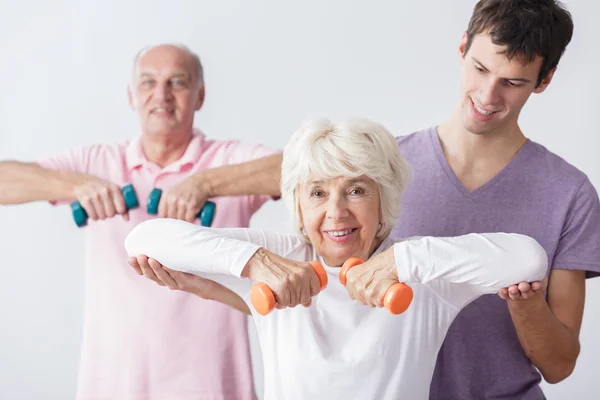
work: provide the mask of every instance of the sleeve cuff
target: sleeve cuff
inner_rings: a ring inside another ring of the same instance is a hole
[[[411,269],[412,262],[410,254],[408,247],[407,242],[398,242],[394,244],[394,255],[398,276],[400,282],[408,283],[415,282],[415,280],[412,274]]]
[[[243,248],[238,255],[235,260],[231,263],[230,272],[234,277],[242,278],[241,274],[250,259],[258,250],[261,246],[252,243],[248,243],[248,245]]]

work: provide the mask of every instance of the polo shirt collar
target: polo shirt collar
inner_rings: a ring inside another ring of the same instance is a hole
[[[164,168],[179,170],[191,165],[195,165],[199,161],[203,151],[203,143],[206,136],[199,130],[194,128],[192,138],[181,158]],[[126,151],[126,164],[129,172],[138,167],[150,164],[143,151],[142,144],[141,135],[138,135],[129,142]]]

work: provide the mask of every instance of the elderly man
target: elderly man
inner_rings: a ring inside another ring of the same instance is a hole
[[[193,128],[194,115],[202,106],[205,93],[200,59],[185,47],[176,45],[159,45],[141,51],[135,59],[133,75],[129,91],[129,101],[140,122],[141,134],[130,141],[79,148],[33,163],[6,161],[0,163],[0,204],[17,204],[44,200],[58,205],[78,200],[91,219],[84,229],[86,281],[84,330],[77,399],[143,400],[161,399],[194,400],[255,399],[246,324],[247,307],[235,294],[220,286],[212,286],[197,295],[204,296],[208,293],[225,293],[226,305],[180,291],[174,292],[137,278],[128,264],[123,242],[132,227],[151,217],[144,209],[152,188],[164,189],[158,207],[159,216],[193,221],[208,197],[217,204],[213,227],[247,227],[251,217],[270,196],[279,193],[278,180],[263,179],[265,174],[279,167],[280,159],[270,148],[235,141],[219,141],[206,138],[203,133]],[[141,207],[128,210],[120,188],[132,183]]]

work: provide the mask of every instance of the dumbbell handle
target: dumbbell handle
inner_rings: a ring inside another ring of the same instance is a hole
[[[252,286],[250,295],[251,301],[256,311],[261,315],[266,315],[274,309],[276,302],[274,294],[267,284],[260,282]],[[311,261],[310,263],[318,277],[320,282],[320,290],[323,290],[327,286],[328,280],[327,273],[319,262],[315,261]]]
[[[381,301],[389,312],[393,314],[401,314],[408,308],[412,301],[413,297],[413,291],[411,287],[401,282],[399,282],[392,285],[386,292]],[[340,281],[345,287],[346,283],[346,274],[353,267],[363,263],[363,260],[359,258],[349,258],[343,265],[339,274]]]
[[[204,205],[200,211],[196,216],[196,218],[200,219],[202,226],[210,227],[212,224],[214,219],[216,207],[215,202],[207,201]],[[147,210],[148,214],[154,215],[158,214],[158,207],[162,194],[162,190],[158,188],[154,188],[150,194],[148,200],[147,206]]]
[[[70,204],[74,221],[78,227],[82,227],[87,225],[87,221],[89,217],[85,209],[84,209],[79,201],[75,201]],[[135,209],[135,208],[139,207],[139,204],[137,196],[132,184],[127,184],[121,188],[121,192],[122,192],[127,210]]]

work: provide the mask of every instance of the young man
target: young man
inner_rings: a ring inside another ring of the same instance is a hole
[[[403,212],[391,236],[405,237],[415,235],[453,236],[472,232],[501,231],[526,234],[536,239],[546,250],[550,263],[549,278],[541,284],[513,286],[499,296],[484,296],[466,307],[454,322],[440,351],[432,384],[431,399],[543,399],[540,373],[548,383],[560,382],[572,373],[580,350],[578,337],[583,314],[586,277],[596,276],[600,270],[600,206],[597,192],[584,174],[539,144],[527,139],[517,123],[520,113],[531,94],[541,94],[550,83],[559,61],[572,36],[573,24],[570,15],[561,4],[553,0],[481,0],[476,5],[467,29],[459,44],[459,59],[462,66],[462,80],[460,100],[449,121],[398,139],[400,150],[412,166],[414,177],[403,198]]]
[[[123,241],[131,229],[141,222],[152,217],[145,210],[150,191],[156,187],[164,190],[158,206],[159,216],[192,221],[209,197],[216,203],[214,227],[247,227],[251,217],[270,196],[279,192],[279,179],[267,180],[262,177],[280,164],[280,159],[271,148],[234,141],[211,140],[193,127],[194,115],[202,106],[204,98],[204,82],[199,57],[183,46],[161,45],[142,50],[136,58],[129,93],[130,103],[139,120],[141,134],[130,141],[79,148],[33,163],[10,161],[0,162],[0,204],[17,204],[45,200],[59,205],[79,200],[91,220],[84,229],[86,281],[84,326],[77,399],[121,399],[140,400],[173,399],[256,400],[246,325],[248,308],[237,295],[221,286],[212,284],[196,292],[197,296],[182,292],[173,292],[139,279],[128,265]],[[127,211],[120,187],[132,183],[141,207]],[[221,299],[227,306],[211,300],[213,294]]]
[[[517,399],[522,400],[545,399],[540,387],[541,375],[549,383],[558,383],[572,374],[580,349],[578,337],[583,314],[586,277],[597,276],[600,271],[600,204],[597,192],[585,174],[539,144],[527,139],[518,124],[520,112],[531,95],[542,93],[550,83],[563,53],[572,37],[573,25],[570,14],[561,4],[553,0],[481,0],[476,4],[466,32],[459,45],[459,59],[462,66],[462,90],[459,103],[447,122],[398,139],[399,149],[412,166],[413,178],[403,197],[402,214],[391,236],[455,236],[476,232],[507,232],[527,234],[537,240],[548,254],[550,268],[546,280],[530,284],[524,283],[505,289],[497,296],[484,296],[466,307],[455,320],[441,349],[432,383],[430,399]],[[384,259],[353,267],[354,274],[364,269],[390,270]],[[271,181],[278,178],[280,169],[272,171]]]

